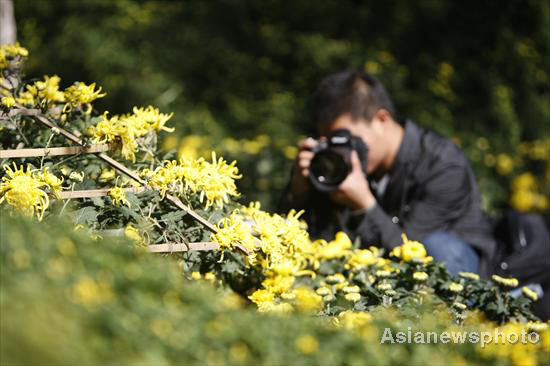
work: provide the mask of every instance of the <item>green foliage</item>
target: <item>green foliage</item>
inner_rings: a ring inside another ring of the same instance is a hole
[[[384,328],[388,327],[394,332],[441,330],[448,329],[447,311],[431,304],[417,307],[414,312],[379,310],[375,312],[373,321],[355,331],[337,329],[324,319],[306,315],[270,316],[260,314],[229,293],[206,285],[187,281],[172,260],[146,253],[124,240],[108,240],[92,241],[86,236],[72,230],[70,225],[57,221],[39,224],[35,221],[3,214],[1,218],[0,259],[1,353],[1,364],[21,365],[42,364],[177,364],[198,365],[223,363],[261,365],[305,364],[416,364],[465,362],[479,364],[503,364],[499,356],[470,343],[444,348],[436,344],[417,345],[380,343]],[[480,325],[466,324],[462,331],[483,331]],[[538,357],[535,351],[523,352],[521,357]],[[539,360],[543,361],[544,353],[538,353]]]

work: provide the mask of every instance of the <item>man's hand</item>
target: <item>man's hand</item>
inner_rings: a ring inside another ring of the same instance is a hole
[[[340,185],[337,191],[331,193],[330,196],[333,202],[337,203],[356,209],[368,209],[376,203],[376,200],[370,189],[368,182],[362,171],[361,164],[357,153],[354,149],[351,154],[351,159],[352,171]]]
[[[294,166],[291,183],[291,192],[296,197],[301,197],[308,193],[310,189],[309,177],[309,168],[314,155],[314,154],[311,150],[318,145],[318,142],[312,138],[302,139],[298,144],[299,152]]]

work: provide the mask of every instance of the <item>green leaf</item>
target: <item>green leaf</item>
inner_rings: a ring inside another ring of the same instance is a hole
[[[87,206],[80,209],[74,212],[72,216],[74,221],[74,224],[77,225],[81,224],[91,226],[97,221],[98,212],[92,207],[91,206]]]
[[[101,197],[92,197],[91,200],[94,204],[95,205],[99,207],[103,207],[106,205]]]

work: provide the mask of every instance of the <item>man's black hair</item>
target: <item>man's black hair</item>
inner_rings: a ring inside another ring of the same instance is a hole
[[[351,70],[332,74],[324,78],[319,85],[313,97],[313,115],[314,121],[318,124],[330,123],[342,115],[349,113],[354,120],[361,118],[370,121],[375,114],[380,109],[386,109],[395,119],[395,113],[393,105],[390,98],[381,82],[375,77],[360,71]]]

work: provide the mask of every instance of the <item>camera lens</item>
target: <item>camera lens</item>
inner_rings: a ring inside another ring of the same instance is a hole
[[[311,162],[310,171],[313,176],[320,184],[328,189],[332,188],[335,189],[339,186],[341,182],[345,180],[349,172],[349,168],[348,165],[341,154],[331,150],[325,150],[317,153]]]

